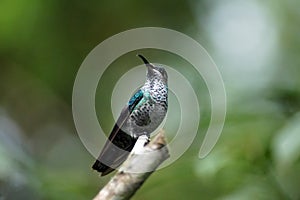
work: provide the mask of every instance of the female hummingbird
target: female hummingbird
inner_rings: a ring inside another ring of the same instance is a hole
[[[151,133],[160,125],[166,115],[168,106],[168,84],[167,86],[168,77],[164,68],[160,66],[156,66],[148,62],[144,56],[138,54],[145,64],[147,68],[147,72],[145,84],[132,96],[127,104],[123,109],[98,158],[91,168],[101,173],[101,176],[107,175],[123,163],[133,148],[139,136],[145,135],[149,138]]]

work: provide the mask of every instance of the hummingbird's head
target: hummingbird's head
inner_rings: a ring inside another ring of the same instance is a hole
[[[140,54],[136,55],[139,56],[143,61],[147,67],[148,68],[147,73],[147,80],[153,80],[157,79],[162,80],[166,85],[167,83],[168,78],[166,70],[161,66],[156,66],[148,62],[148,61],[145,57]]]

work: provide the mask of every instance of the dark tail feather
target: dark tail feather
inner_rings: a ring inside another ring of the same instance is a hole
[[[117,131],[114,131],[116,127],[115,126],[113,132],[112,130],[113,135],[111,134],[109,138],[109,141],[107,141],[98,158],[92,167],[95,171],[96,170],[101,173],[101,177],[102,176],[106,175],[113,171],[125,161],[130,152],[133,148],[137,139],[134,138],[124,132],[120,129],[118,127]],[[120,149],[124,150],[125,151],[120,151]]]
[[[92,167],[95,171],[96,170],[101,173],[101,176],[104,176],[112,172],[113,170],[114,172],[114,169],[109,167],[106,165],[97,160],[96,161],[93,165]]]

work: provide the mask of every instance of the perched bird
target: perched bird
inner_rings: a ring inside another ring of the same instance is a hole
[[[130,99],[127,105],[123,109],[115,125],[98,158],[91,168],[98,171],[103,176],[111,172],[123,163],[133,148],[139,136],[145,135],[149,138],[151,133],[161,124],[167,112],[168,104],[168,90],[167,81],[168,79],[167,74],[164,68],[160,66],[155,66],[147,61],[147,59],[141,55],[138,55],[144,62],[147,68],[147,74],[145,84],[140,88],[137,91]]]

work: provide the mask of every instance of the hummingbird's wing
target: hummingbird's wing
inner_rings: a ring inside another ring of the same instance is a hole
[[[123,109],[116,123],[113,128],[112,132],[110,133],[109,137],[104,146],[98,158],[92,167],[95,171],[96,170],[101,173],[101,177],[111,172],[120,165],[123,163],[134,146],[137,139],[131,136],[122,130],[122,127],[134,109],[143,98],[143,93],[140,88],[131,98],[128,103]]]

